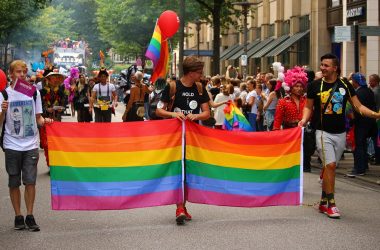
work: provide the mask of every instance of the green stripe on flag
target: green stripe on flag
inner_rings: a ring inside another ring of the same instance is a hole
[[[298,165],[286,169],[264,170],[254,170],[224,167],[208,164],[190,160],[186,160],[186,173],[205,177],[209,178],[232,181],[241,182],[273,183],[286,181],[292,179],[296,179],[300,178],[300,166]]]
[[[181,161],[168,162],[170,163],[138,167],[83,167],[55,166],[51,166],[50,171],[51,180],[87,182],[114,182],[133,181],[150,180],[170,176],[180,175],[182,171]]]

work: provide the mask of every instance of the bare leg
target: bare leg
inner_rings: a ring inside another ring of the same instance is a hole
[[[9,188],[9,191],[12,205],[14,209],[15,213],[16,216],[21,215],[21,208],[20,210],[21,204],[21,195],[20,188],[18,187],[12,187],[14,188]]]
[[[24,195],[27,211],[27,215],[31,215],[33,214],[33,210],[35,198],[36,191],[35,190],[35,185],[26,185],[25,190],[25,195]]]

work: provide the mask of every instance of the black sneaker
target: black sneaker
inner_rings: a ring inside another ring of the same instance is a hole
[[[358,173],[354,171],[347,173],[346,176],[351,178],[355,178],[357,176],[363,176],[366,174],[364,173]]]
[[[22,215],[17,215],[19,216],[15,216],[14,225],[14,229],[17,230],[21,230],[25,229],[25,225],[24,218]]]
[[[25,219],[25,223],[29,230],[30,231],[40,231],[40,229],[38,225],[36,223],[33,215],[27,215]]]

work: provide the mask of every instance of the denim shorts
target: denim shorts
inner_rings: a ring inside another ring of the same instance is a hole
[[[8,187],[12,188],[15,187],[19,187],[21,184],[21,176],[24,185],[35,185],[37,176],[37,165],[39,158],[39,153],[38,148],[26,151],[17,151],[9,149],[5,149],[5,160],[6,170],[9,176]]]

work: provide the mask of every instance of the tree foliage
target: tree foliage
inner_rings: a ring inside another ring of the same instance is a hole
[[[10,34],[12,32],[18,27],[23,25],[29,20],[33,19],[38,14],[38,10],[45,8],[52,0],[31,0],[27,1],[21,0],[2,0],[0,6],[0,37],[2,43],[8,43]]]
[[[35,49],[44,50],[55,41],[69,37],[76,37],[77,35],[73,30],[75,23],[74,19],[69,18],[73,10],[66,10],[60,5],[56,6],[50,6],[41,11],[39,16],[29,21],[27,26],[20,28],[12,36],[12,41],[18,41],[17,43],[25,49],[29,49],[33,48]]]

